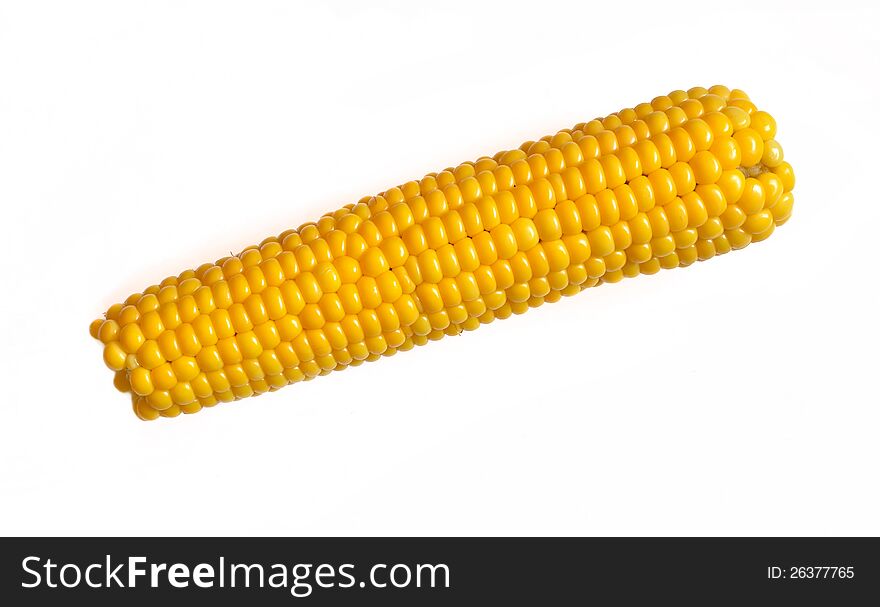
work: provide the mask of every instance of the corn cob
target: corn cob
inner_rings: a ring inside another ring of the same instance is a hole
[[[354,203],[232,255],[168,278],[116,304],[90,326],[91,335],[104,343],[104,361],[115,373],[115,387],[131,394],[134,412],[143,420],[171,417],[269,391],[476,328],[598,285],[691,264],[765,239],[792,214],[794,175],[776,140],[776,120],[756,107],[744,92],[719,85],[674,92],[499,153],[434,173]]]

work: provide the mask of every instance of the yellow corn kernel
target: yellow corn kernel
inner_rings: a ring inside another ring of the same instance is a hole
[[[766,239],[792,215],[794,175],[778,141],[776,119],[756,107],[742,91],[718,85],[674,91],[622,111],[422,178],[345,206],[295,230],[287,230],[237,254],[166,279],[112,306],[89,326],[90,334],[102,343],[105,364],[114,371],[114,386],[131,394],[133,411],[144,421],[187,414],[390,355],[517,314],[593,286],[692,264]]]

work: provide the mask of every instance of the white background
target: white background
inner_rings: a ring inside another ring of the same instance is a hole
[[[532,0],[526,3],[315,3],[310,8],[287,2],[3,2],[0,6],[0,320],[0,534],[534,535],[880,535],[880,400],[878,390],[880,205],[878,183],[880,20],[868,3],[564,3]],[[743,88],[778,120],[780,141],[798,176],[794,217],[768,241],[697,266],[596,289],[466,335],[261,397],[172,420],[141,423],[115,388],[87,325],[110,304],[172,273],[211,260],[389,186],[681,88],[716,83]]]

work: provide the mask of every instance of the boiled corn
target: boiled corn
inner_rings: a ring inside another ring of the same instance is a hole
[[[104,361],[115,373],[115,387],[130,394],[135,413],[143,420],[170,417],[269,391],[466,331],[603,283],[688,265],[767,238],[791,216],[794,175],[776,139],[776,120],[756,107],[743,91],[715,86],[677,91],[499,153],[441,171],[370,196],[243,251],[171,277],[110,307],[89,329],[104,345]]]

